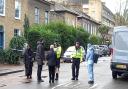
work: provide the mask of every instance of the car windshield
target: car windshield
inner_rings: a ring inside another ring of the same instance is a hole
[[[127,40],[128,36],[128,31],[126,32],[117,32],[115,36],[115,45],[116,49],[121,50],[128,50],[128,38]]]
[[[73,52],[73,47],[69,47],[67,50],[67,52]]]

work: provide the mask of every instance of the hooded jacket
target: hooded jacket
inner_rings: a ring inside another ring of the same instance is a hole
[[[87,52],[86,56],[86,60],[94,60],[93,55],[94,57],[94,50],[91,44],[88,44]]]

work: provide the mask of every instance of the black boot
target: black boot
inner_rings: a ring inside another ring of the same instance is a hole
[[[51,84],[51,80],[49,80],[50,85]]]
[[[52,80],[52,83],[54,83],[54,80]]]
[[[56,77],[55,80],[58,80],[58,73],[56,73]]]

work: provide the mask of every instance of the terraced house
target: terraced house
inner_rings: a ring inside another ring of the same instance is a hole
[[[48,23],[49,19],[49,12],[48,12],[50,9],[50,3],[46,2],[48,1],[40,0],[0,0],[0,48],[4,48],[8,47],[9,43],[13,36],[22,35],[23,33],[23,28],[25,15],[25,13],[28,18],[29,18],[30,24],[39,23]]]

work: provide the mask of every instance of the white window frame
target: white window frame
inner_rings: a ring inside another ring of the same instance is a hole
[[[18,2],[20,6],[19,7],[19,17],[14,16],[16,17],[14,18],[20,20],[21,18],[21,0],[15,0],[15,15],[16,13],[16,2]]]
[[[6,5],[5,7],[6,3],[5,5],[6,1],[5,3],[6,0],[2,0],[4,1],[4,7],[3,14],[0,13],[0,16],[5,16],[5,9]]]
[[[49,22],[49,12],[47,11],[45,11],[45,24],[48,24]],[[46,18],[46,16],[47,16],[47,17]]]
[[[20,29],[16,29],[15,27],[14,32],[14,36],[20,36],[21,34],[21,33]],[[17,35],[15,35],[15,30],[19,30],[18,31]]]
[[[37,7],[35,7],[35,12],[34,13],[35,19],[35,23],[39,24],[40,20],[40,9]],[[35,13],[36,11],[37,9],[37,13]],[[36,17],[37,17],[37,18],[36,19]]]

